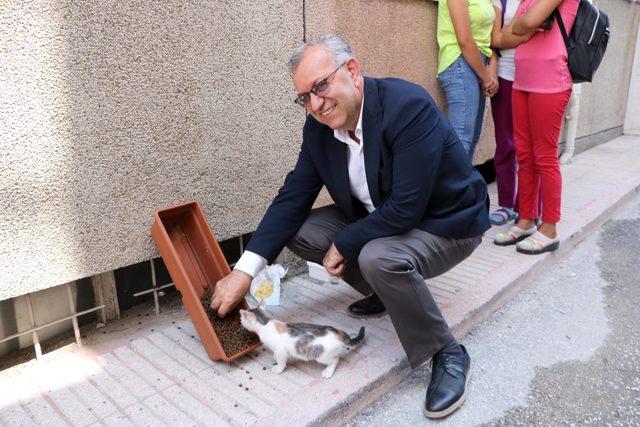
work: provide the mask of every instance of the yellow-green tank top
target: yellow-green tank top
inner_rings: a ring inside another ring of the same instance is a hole
[[[438,8],[437,31],[437,39],[439,47],[438,62],[438,74],[448,68],[462,53],[458,44],[448,5],[447,0],[439,0]],[[492,56],[490,46],[492,29],[495,16],[495,12],[491,0],[468,0],[468,10],[472,35],[481,53],[488,57]]]

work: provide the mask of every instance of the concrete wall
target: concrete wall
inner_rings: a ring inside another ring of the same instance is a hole
[[[297,154],[304,114],[292,101],[293,91],[284,65],[290,51],[306,37],[332,31],[343,35],[362,60],[367,74],[374,76],[395,75],[424,85],[441,104],[443,100],[436,79],[435,3],[424,0],[345,0],[142,2],[41,0],[36,2],[6,0],[0,8],[0,168],[0,272],[0,301],[148,259],[157,254],[149,233],[154,209],[193,199],[199,200],[219,238],[228,238],[254,229]],[[637,6],[622,0],[605,0],[599,5],[610,13],[614,34],[607,56],[595,83],[583,91],[579,137],[623,125],[632,55],[628,49],[637,32]],[[487,121],[477,162],[492,156],[492,123]]]
[[[192,199],[201,201],[214,230],[224,239],[255,228],[273,193],[295,161],[304,114],[294,103],[284,59],[303,38],[303,9],[301,0],[158,2],[89,1],[85,2],[7,0],[0,6],[0,177],[0,272],[0,300],[138,262],[157,254],[149,232],[154,209]]]
[[[622,134],[622,127],[624,123],[636,41],[638,32],[638,23],[640,15],[640,6],[625,0],[595,0],[594,4],[608,15],[611,27],[611,36],[605,56],[598,70],[592,83],[582,84],[582,90],[577,134],[577,138],[583,138],[587,144],[588,136],[605,132],[611,129],[617,129],[618,134]]]
[[[624,133],[640,135],[640,31],[639,31],[636,38],[634,61],[631,74],[631,81],[628,96],[627,112],[626,114],[624,126]]]

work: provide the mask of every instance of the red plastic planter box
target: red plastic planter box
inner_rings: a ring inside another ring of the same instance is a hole
[[[214,235],[207,222],[200,204],[195,201],[156,210],[151,230],[151,234],[176,287],[180,291],[184,305],[210,358],[214,360],[222,360],[229,362],[257,348],[261,343],[254,344],[235,354],[227,356],[205,312],[200,300],[206,286],[213,288],[218,280],[230,273],[230,269]],[[246,301],[242,301],[241,308],[247,308]]]

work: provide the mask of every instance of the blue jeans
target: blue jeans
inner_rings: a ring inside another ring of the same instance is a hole
[[[461,54],[452,64],[438,75],[438,79],[447,99],[448,109],[447,117],[462,143],[471,161],[472,161],[482,128],[485,105],[485,98],[482,87],[477,76]],[[489,60],[483,56],[485,63]]]

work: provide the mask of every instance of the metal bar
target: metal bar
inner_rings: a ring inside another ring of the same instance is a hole
[[[150,260],[151,270],[152,285],[155,307],[155,311],[157,317],[159,314],[159,302],[157,285],[155,267],[153,258]]]
[[[65,286],[67,292],[72,318],[71,317],[75,337],[77,345],[80,347],[82,346],[81,337],[79,326],[77,318],[76,313],[75,301],[74,301],[70,283],[67,283]]]
[[[150,293],[156,291],[156,290],[159,291],[168,287],[175,286],[174,283],[170,283],[163,285],[154,289],[155,288],[147,289],[147,290],[135,293],[132,295],[135,297]]]
[[[4,342],[22,335],[28,334],[33,332],[55,324],[71,319],[74,315],[70,315],[60,319],[32,328],[28,330],[11,335],[4,338],[0,339],[0,343]],[[104,308],[104,305],[101,305],[76,313],[77,317]]]
[[[36,357],[38,360],[42,358],[42,352],[37,331],[37,329],[32,329],[32,336]],[[32,307],[31,299],[30,294],[27,294],[26,297],[27,304],[30,321],[33,327],[36,327],[35,319]]]
[[[243,237],[241,234],[239,237],[239,256],[243,256],[242,255],[244,251]]]

